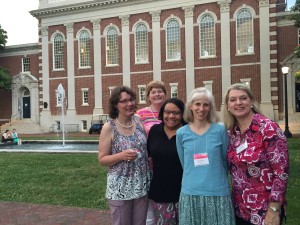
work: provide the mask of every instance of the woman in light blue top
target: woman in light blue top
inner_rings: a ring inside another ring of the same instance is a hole
[[[220,225],[235,225],[235,218],[230,193],[227,173],[226,152],[228,144],[228,138],[227,133],[223,125],[219,123],[213,96],[210,91],[205,88],[196,88],[190,95],[185,108],[184,119],[190,123],[178,129],[176,136],[176,141],[179,158],[183,168],[183,175],[181,191],[179,203],[179,224],[184,225],[205,225],[209,224]]]

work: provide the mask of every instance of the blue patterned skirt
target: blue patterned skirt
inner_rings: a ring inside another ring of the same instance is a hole
[[[188,195],[181,192],[179,203],[179,224],[182,225],[235,225],[235,217],[234,210],[231,199],[231,195],[225,196],[198,196]]]

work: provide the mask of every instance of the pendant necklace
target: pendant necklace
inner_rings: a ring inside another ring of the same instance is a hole
[[[126,129],[131,129],[132,128],[134,124],[131,117],[131,125],[127,126],[123,124],[116,118],[117,123],[122,127]]]
[[[149,107],[153,117],[155,120],[158,120],[158,118],[156,118],[152,110],[151,106]]]

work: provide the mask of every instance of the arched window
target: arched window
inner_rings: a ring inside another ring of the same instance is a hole
[[[175,19],[170,19],[167,24],[166,35],[166,59],[169,60],[180,60],[181,58],[181,46],[180,33],[180,29],[179,22]]]
[[[136,26],[135,33],[135,62],[138,63],[147,63],[148,61],[148,31],[146,25],[142,23],[140,23]]]
[[[253,53],[254,51],[254,44],[253,23],[253,19],[252,14],[249,9],[242,9],[237,13],[236,24],[236,42],[237,54],[244,54]]]
[[[106,64],[109,65],[118,65],[118,59],[119,55],[118,48],[118,33],[116,29],[117,28],[111,27],[107,30],[106,37]]]
[[[60,34],[56,34],[53,40],[53,68],[54,70],[59,69],[63,69],[64,67],[64,40],[62,35]]]
[[[209,14],[206,14],[201,17],[199,26],[200,32],[200,55],[201,57],[214,56],[216,55],[215,34],[215,22],[213,17]]]
[[[79,54],[80,58],[79,59],[80,63],[80,67],[86,67],[90,66],[90,36],[88,32],[84,30],[80,32],[79,37]]]

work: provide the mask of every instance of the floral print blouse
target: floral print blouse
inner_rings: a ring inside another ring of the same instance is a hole
[[[230,144],[227,153],[227,158],[232,180],[232,189],[233,201],[236,215],[241,218],[253,224],[261,225],[264,224],[265,216],[269,206],[269,202],[286,202],[286,191],[288,178],[289,168],[288,149],[285,136],[278,124],[260,114],[254,114],[250,127],[243,133],[241,133],[239,127],[235,127],[233,130],[229,131]]]

